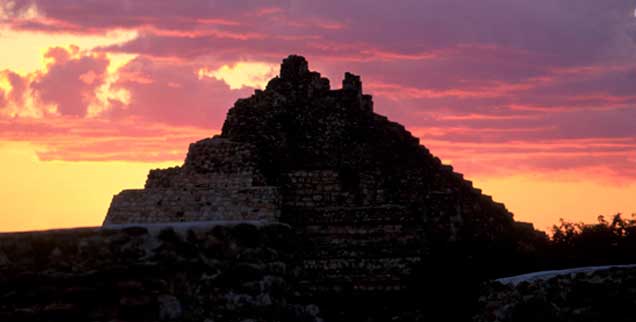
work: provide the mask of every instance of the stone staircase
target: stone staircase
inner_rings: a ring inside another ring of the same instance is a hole
[[[281,219],[290,224],[298,231],[304,244],[301,248],[300,263],[299,289],[303,296],[326,296],[334,294],[362,295],[366,293],[400,291],[405,285],[404,280],[410,277],[414,266],[421,262],[421,248],[419,243],[415,218],[410,215],[405,207],[396,205],[378,205],[380,206],[350,207],[294,208],[282,210],[285,215]]]

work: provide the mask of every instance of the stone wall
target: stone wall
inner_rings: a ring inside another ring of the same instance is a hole
[[[239,143],[218,137],[204,139],[190,145],[183,167],[151,170],[144,188],[152,189],[171,188],[178,189],[187,188],[208,189],[212,188],[235,189],[245,188],[262,185],[262,176],[255,165],[256,158],[253,146],[247,143]]]
[[[257,226],[242,224],[231,226],[195,226],[187,228],[174,228],[81,229],[61,231],[12,234],[0,234],[0,321],[21,322],[41,321],[52,322],[87,321],[100,322],[122,321],[239,322],[243,321],[318,322],[319,309],[314,305],[296,305],[290,300],[295,288],[292,256],[296,251],[295,233],[286,225]]]
[[[341,206],[347,205],[352,206],[368,206],[374,204],[382,204],[386,202],[385,194],[385,190],[379,186],[377,176],[369,173],[359,173],[352,171],[318,170],[299,170],[284,174],[284,183],[282,189],[284,196],[284,206],[295,207],[308,207]]]
[[[279,216],[279,194],[277,189],[273,187],[251,187],[236,190],[222,189],[160,189],[126,190],[115,196],[110,207],[106,225],[114,224],[176,222],[199,221],[275,221]]]
[[[189,150],[184,163],[184,167],[190,172],[203,173],[239,174],[240,173],[252,173],[257,177],[256,164],[256,157],[254,147],[248,143],[240,143],[221,138],[217,136],[209,139],[204,139],[190,145]]]
[[[153,170],[149,173],[145,189],[123,191],[114,197],[105,220],[104,225],[141,223],[199,221],[276,221],[280,214],[280,195],[277,187],[260,185],[265,181],[255,166],[255,158],[252,145],[242,144],[216,137],[191,144],[184,165],[163,170]]]

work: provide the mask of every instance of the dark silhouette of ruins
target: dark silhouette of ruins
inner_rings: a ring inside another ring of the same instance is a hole
[[[515,222],[510,212],[440,161],[401,125],[373,112],[373,97],[363,93],[360,77],[346,72],[340,89],[331,90],[329,80],[309,69],[305,58],[291,55],[282,62],[280,74],[249,98],[239,99],[229,111],[220,135],[191,144],[183,166],[150,172],[144,189],[126,190],[114,197],[102,228],[0,235],[0,320],[7,321],[303,321],[468,321],[477,309],[479,285],[484,280],[533,270],[537,265],[537,255],[546,239],[529,224]]]
[[[467,241],[485,245],[491,242],[517,244],[519,237],[514,236],[517,231],[533,232],[531,225],[516,223],[503,204],[495,202],[437,158],[401,125],[373,112],[373,96],[363,93],[360,77],[346,72],[340,89],[331,89],[329,80],[309,69],[305,58],[293,55],[283,60],[279,76],[270,80],[265,90],[258,90],[249,98],[239,99],[229,111],[220,135],[191,144],[183,167],[151,171],[144,190],[125,190],[113,199],[105,224],[119,224],[218,220],[229,221],[269,221],[289,224],[301,235],[304,247],[301,260],[303,294],[330,294],[337,290],[356,292],[400,291],[406,289],[413,272],[438,244]]]

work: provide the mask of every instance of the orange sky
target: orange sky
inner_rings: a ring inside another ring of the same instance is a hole
[[[101,225],[112,196],[125,187],[136,188],[143,187],[147,173],[150,168],[173,166],[175,163],[163,163],[105,162],[89,162],[39,161],[31,145],[20,143],[6,143],[0,143],[0,158],[2,162],[0,173],[4,185],[0,186],[0,197],[2,201],[0,208],[0,231],[13,231]]]
[[[182,162],[71,161],[40,161],[30,144],[0,142],[0,159],[2,163],[0,174],[4,184],[0,188],[0,231],[15,231],[101,225],[113,195],[125,188],[142,188],[149,170],[177,165]],[[576,221],[594,222],[599,214],[611,214],[633,208],[636,184],[612,184],[595,181],[593,176],[576,179],[543,177],[529,174],[521,174],[512,176],[490,176],[469,178],[486,193],[494,196],[495,200],[504,202],[518,220],[534,222],[539,229],[547,229],[561,218]]]
[[[307,56],[311,68],[330,78],[335,88],[346,70],[362,75],[365,91],[374,96],[376,111],[406,125],[428,148],[497,200],[505,203],[518,220],[529,221],[544,230],[562,218],[573,221],[594,222],[599,214],[636,213],[636,63],[636,21],[631,1],[616,0],[610,7],[587,1],[575,7],[562,0],[547,5],[548,0],[512,3],[501,0],[486,4],[467,3],[459,9],[450,2],[421,1],[404,8],[379,1],[355,16],[341,14],[352,8],[333,11],[334,4],[298,1],[294,6],[270,4],[246,9],[229,4],[178,6],[171,4],[148,12],[151,2],[64,5],[48,0],[6,2],[0,5],[0,148],[0,231],[11,231],[101,225],[112,195],[123,189],[142,187],[149,169],[181,164],[189,143],[217,133],[232,102],[263,86],[276,72],[281,58],[293,52]],[[519,23],[491,14],[503,8],[515,16]]]

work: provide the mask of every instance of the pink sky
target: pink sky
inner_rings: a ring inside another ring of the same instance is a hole
[[[289,54],[301,54],[308,58],[311,68],[330,78],[333,87],[340,82],[345,70],[362,75],[365,91],[374,95],[376,111],[406,125],[434,153],[470,178],[480,179],[498,200],[505,201],[521,218],[545,224],[555,221],[559,209],[546,210],[548,218],[506,195],[505,182],[514,177],[533,178],[535,184],[549,181],[573,188],[587,184],[636,193],[636,2],[632,0],[532,0],[310,1],[81,1],[39,0],[33,1],[3,1],[0,5],[0,43],[14,37],[33,40],[33,50],[3,46],[4,64],[0,66],[0,142],[25,142],[31,144],[41,161],[84,161],[169,162],[182,160],[188,143],[219,131],[227,110],[237,98],[247,96],[275,73],[280,60]],[[596,201],[604,206],[568,210],[570,218],[589,220],[602,212],[636,212],[636,196],[612,209],[613,198]],[[25,57],[35,53],[41,58],[32,69]],[[42,37],[67,37],[59,43],[43,43]],[[86,44],[86,39],[104,39],[103,43]]]

